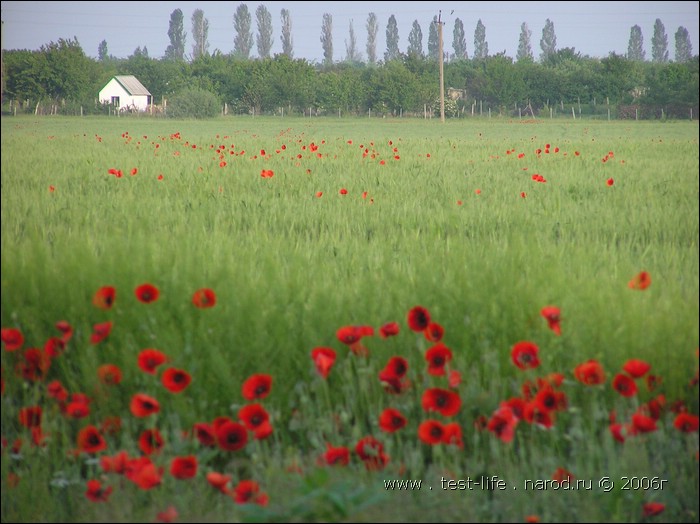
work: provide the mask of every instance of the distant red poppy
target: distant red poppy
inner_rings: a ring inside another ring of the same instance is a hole
[[[264,507],[268,502],[268,498],[267,494],[263,493],[258,483],[252,480],[241,480],[230,492],[231,496],[237,504],[255,503]]]
[[[261,177],[266,178],[271,178],[274,176],[274,172],[271,170],[267,170],[263,169],[261,172]]]
[[[383,469],[389,461],[389,457],[385,454],[383,444],[377,439],[370,435],[362,438],[356,443],[355,452],[363,462],[367,470],[374,471]]]
[[[458,393],[446,389],[438,388],[432,388],[425,390],[422,399],[422,407],[425,412],[436,411],[446,417],[450,417],[456,415],[459,411],[461,407],[461,399]]]
[[[242,384],[242,393],[244,398],[249,401],[258,399],[262,399],[268,396],[271,390],[272,382],[272,377],[267,374],[253,374]]]
[[[196,291],[195,292],[192,298],[192,302],[196,308],[210,308],[216,305],[216,297],[215,292],[211,289],[207,288],[203,288]]]
[[[523,420],[531,424],[537,424],[542,427],[548,429],[552,427],[554,422],[554,412],[545,407],[536,400],[529,401],[531,402],[526,403],[523,412]]]
[[[87,487],[85,494],[88,499],[94,502],[107,502],[113,490],[113,486],[103,487],[101,481],[94,479],[92,479],[87,481],[86,485]]]
[[[613,186],[614,182],[614,179],[612,178],[608,178],[606,182],[607,186]]]
[[[642,510],[645,517],[649,517],[658,515],[665,510],[665,504],[656,502],[649,502],[643,504]]]
[[[317,191],[315,196],[318,198],[322,197],[323,196],[323,192],[321,191]]]
[[[138,173],[138,169],[136,168],[132,168],[131,172],[129,173],[133,176],[137,174]]]
[[[685,433],[697,432],[699,428],[700,424],[698,415],[694,415],[689,413],[684,412],[678,414],[674,420],[674,427],[678,430]]]
[[[419,332],[423,332],[427,328],[431,321],[430,315],[427,309],[421,306],[415,306],[409,310],[407,317],[408,326],[412,331]]]
[[[114,287],[110,286],[104,286],[99,288],[93,297],[93,305],[100,309],[107,310],[111,309],[114,303],[116,296],[116,291]]]
[[[133,394],[130,404],[130,410],[133,415],[140,418],[149,416],[150,415],[159,412],[160,406],[156,399],[148,395],[141,393]]]
[[[207,482],[213,487],[222,493],[227,494],[229,489],[228,485],[232,477],[231,475],[228,475],[217,472],[208,472],[206,475]]]
[[[243,448],[247,444],[248,438],[247,428],[243,424],[236,422],[230,421],[222,424],[216,431],[218,443],[221,448],[228,451],[236,451]]]
[[[162,383],[166,389],[173,393],[180,393],[190,385],[192,379],[189,373],[183,370],[170,367],[162,373],[161,379]]]
[[[167,361],[168,357],[164,353],[156,349],[148,348],[142,350],[137,357],[137,363],[139,368],[143,371],[150,374],[156,374],[156,368]]]
[[[163,437],[159,430],[154,428],[155,429],[148,429],[143,431],[140,435],[138,443],[139,449],[146,455],[150,455],[159,452],[165,444],[164,438]]]
[[[578,365],[574,370],[574,377],[580,382],[586,385],[598,385],[605,382],[605,374],[602,365],[594,359],[588,361]]]
[[[561,335],[560,320],[560,309],[555,306],[546,306],[541,309],[540,313],[542,317],[546,319],[548,323],[548,327],[557,335]]]
[[[239,420],[245,425],[247,429],[254,431],[269,421],[269,414],[261,404],[255,403],[243,406],[238,413]]]
[[[70,402],[68,402],[63,411],[66,416],[70,418],[77,419],[81,419],[87,417],[90,413],[90,406],[89,399],[84,399],[80,397],[76,397],[76,394],[73,394]]]
[[[455,422],[444,424],[443,429],[443,434],[442,443],[450,445],[455,445],[461,449],[464,445],[463,442],[462,429],[459,423]]]
[[[366,336],[374,336],[374,330],[371,326],[363,325],[351,325],[349,326],[343,326],[336,331],[336,338],[342,343],[348,346],[353,353],[353,354],[361,356],[368,356],[368,349],[361,343],[361,339]]]
[[[179,515],[177,510],[174,505],[169,505],[165,510],[161,511],[156,514],[156,521],[160,523],[171,523],[176,521]]]
[[[195,477],[198,469],[198,461],[196,455],[191,455],[187,456],[177,456],[172,459],[170,467],[170,472],[173,477],[177,479],[184,480]]]
[[[418,437],[423,442],[430,445],[435,445],[443,442],[445,431],[444,425],[440,421],[429,419],[420,423],[418,430]]]
[[[73,334],[73,328],[68,322],[64,321],[58,321],[55,326],[62,334],[61,338],[63,342],[67,344],[70,339],[72,338]]]
[[[98,377],[101,383],[110,386],[114,385],[118,385],[122,380],[122,374],[121,369],[117,366],[113,364],[104,364],[99,367],[97,371]]]
[[[77,437],[77,442],[78,450],[82,452],[94,454],[104,450],[107,448],[107,444],[99,431],[95,426],[89,425],[80,430]]]
[[[44,346],[44,351],[47,356],[51,358],[56,358],[63,354],[66,344],[62,338],[56,337],[50,337],[47,341]]]
[[[451,370],[448,374],[448,386],[454,389],[458,388],[462,380],[462,376],[460,371],[456,370]]]
[[[538,353],[539,349],[537,345],[529,341],[521,341],[512,346],[511,355],[512,360],[517,367],[522,370],[530,369],[534,369],[538,367],[540,363]]]
[[[379,426],[382,431],[389,432],[394,432],[406,426],[407,422],[406,418],[399,410],[392,408],[387,408],[379,415]]]
[[[344,195],[346,195],[348,193],[347,189],[343,188],[342,187],[339,191],[339,194]]]
[[[487,424],[487,429],[493,433],[504,442],[507,443],[511,442],[514,437],[516,427],[518,423],[518,418],[515,417],[511,409],[507,406],[501,405],[492,415]]]
[[[163,467],[158,467],[147,457],[139,457],[141,458],[131,460],[125,472],[125,476],[143,490],[148,490],[158,486],[162,483]]]
[[[642,271],[636,275],[629,281],[628,286],[629,288],[639,290],[645,290],[650,286],[651,282],[651,278],[649,273],[645,271]]]
[[[430,322],[424,331],[424,335],[427,340],[433,342],[439,342],[442,340],[444,333],[444,328],[439,324],[435,322]]]
[[[103,340],[110,334],[112,327],[112,322],[110,321],[96,324],[93,327],[93,333],[91,334],[90,343],[94,345],[98,344]]]
[[[398,335],[400,328],[398,322],[388,322],[383,325],[379,330],[380,336],[382,338],[389,338],[387,337]]]
[[[212,447],[216,446],[217,442],[217,437],[216,432],[213,426],[206,423],[195,423],[193,427],[195,436],[202,445],[208,447]]]
[[[148,304],[156,301],[159,297],[159,292],[158,288],[151,284],[147,283],[140,285],[135,289],[135,293],[136,297],[140,302]]]
[[[41,406],[32,406],[28,407],[24,407],[19,410],[19,424],[29,429],[33,427],[37,427],[41,426],[42,418],[42,413],[43,411]]]
[[[617,373],[613,379],[612,383],[612,387],[621,395],[625,397],[631,397],[637,394],[637,388],[636,384],[632,378],[627,375],[621,373]]]
[[[651,365],[644,361],[637,359],[629,359],[623,366],[623,370],[627,373],[633,378],[639,378],[643,376],[651,369]]]
[[[566,481],[572,482],[575,478],[574,475],[566,469],[562,467],[558,467],[552,475],[552,479],[560,483]]]
[[[68,397],[68,392],[59,380],[54,380],[47,385],[47,392],[50,397],[60,402],[64,402]]]
[[[19,329],[13,328],[2,328],[1,333],[1,339],[5,346],[5,351],[15,351],[19,349],[23,346],[24,342],[24,337],[22,333]]]
[[[336,353],[332,348],[326,347],[316,347],[311,352],[311,357],[314,363],[317,372],[325,379],[327,378],[336,360]]]
[[[632,415],[632,422],[633,428],[635,432],[644,433],[651,432],[657,430],[656,420],[653,418],[645,415],[641,413],[637,412]]]
[[[349,464],[350,456],[349,448],[341,446],[339,447],[334,447],[327,443],[326,446],[326,450],[323,455],[323,461],[328,465],[332,465],[345,466]]]
[[[451,361],[453,356],[451,350],[441,342],[440,342],[427,350],[424,356],[428,364],[427,372],[431,375],[436,376],[441,376],[446,374],[445,366]]]

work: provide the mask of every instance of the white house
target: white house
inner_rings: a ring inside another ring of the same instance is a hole
[[[120,109],[136,109],[140,111],[146,111],[151,104],[152,100],[152,95],[141,83],[135,76],[132,75],[114,76],[103,88],[99,93],[99,99],[102,104],[111,104]]]

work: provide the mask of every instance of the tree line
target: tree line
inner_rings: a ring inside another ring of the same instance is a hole
[[[333,60],[332,15],[324,14],[320,41],[325,52],[322,64],[294,58],[290,11],[282,9],[282,52],[271,56],[273,41],[271,15],[262,4],[256,10],[258,32],[254,39],[251,15],[245,4],[240,4],[234,16],[234,51],[226,54],[218,50],[209,51],[207,19],[199,8],[192,16],[192,54],[185,58],[184,14],[178,9],[172,12],[168,33],[171,42],[162,58],[150,58],[146,47],[138,47],[127,59],[109,56],[106,41],[100,42],[97,60],[87,57],[76,38],[46,44],[37,51],[19,50],[5,51],[3,58],[3,110],[9,101],[27,111],[41,101],[59,104],[69,113],[77,107],[90,114],[109,110],[95,102],[98,91],[115,75],[133,74],[149,89],[156,103],[192,89],[211,95],[233,113],[276,114],[327,114],[424,115],[435,110],[439,94],[438,72],[439,52],[437,17],[430,24],[427,53],[423,52],[421,27],[417,20],[413,23],[406,51],[399,50],[396,19],[392,14],[386,28],[386,53],[378,57],[376,47],[379,25],[373,12],[367,18],[366,61],[358,48],[352,21],[344,61]],[[479,20],[475,31],[473,52],[468,56],[463,22],[456,18],[453,34],[452,52],[443,57],[445,86],[448,90],[447,116],[482,114],[533,116],[558,113],[598,116],[629,116],[632,107],[637,118],[698,116],[698,55],[693,56],[688,33],[681,28],[676,32],[676,61],[669,61],[668,39],[660,19],[655,26],[651,62],[645,59],[640,27],[631,28],[628,55],[611,54],[603,59],[580,55],[574,48],[557,49],[553,22],[547,19],[540,42],[541,53],[538,61],[533,56],[530,29],[523,23],[515,60],[504,53],[489,54],[484,24]],[[259,57],[250,58],[255,43]]]

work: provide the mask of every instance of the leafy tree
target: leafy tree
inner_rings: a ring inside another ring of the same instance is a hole
[[[171,97],[168,104],[168,116],[175,118],[211,118],[217,116],[221,110],[221,105],[216,95],[200,88],[188,88]]]
[[[408,39],[409,45],[408,43],[407,54],[418,57],[423,57],[422,38],[422,31],[420,26],[417,20],[414,20]]]
[[[109,58],[107,44],[106,40],[102,40],[98,46],[98,60],[102,62],[106,61]]]
[[[627,58],[636,61],[644,61],[645,57],[645,52],[643,48],[643,39],[641,27],[635,24],[631,29],[628,47]]]
[[[333,64],[333,51],[332,28],[332,15],[328,13],[324,13],[323,17],[321,38],[320,39],[322,44],[324,59],[324,65],[329,66]]]
[[[246,4],[240,4],[237,8],[234,17],[234,27],[236,34],[234,41],[234,47],[233,54],[238,58],[248,59],[253,45],[253,36],[251,30],[251,22],[252,18],[250,13]]]
[[[261,4],[256,8],[256,13],[258,32],[256,41],[259,58],[269,58],[273,42],[273,37],[272,16],[266,7]]]
[[[356,63],[360,62],[362,58],[360,53],[357,49],[357,43],[352,20],[350,20],[349,25],[349,41],[346,40],[346,61],[352,63]]]
[[[540,47],[542,51],[540,58],[542,62],[546,62],[550,56],[556,52],[556,36],[553,22],[549,19],[546,19],[545,25],[542,32],[542,37],[540,41]]]
[[[680,26],[675,34],[675,61],[679,63],[689,62],[692,58],[692,45],[688,31],[684,26]]]
[[[661,20],[657,18],[654,27],[654,33],[652,39],[652,61],[662,63],[668,62],[669,57],[668,48],[668,38],[663,24]]]
[[[377,62],[376,45],[376,40],[378,32],[378,27],[377,18],[375,13],[369,13],[366,25],[367,33],[366,49],[367,53],[368,63],[373,65]]]
[[[519,39],[519,43],[516,58],[517,61],[530,61],[534,60],[533,53],[531,47],[531,32],[528,27],[527,23],[524,22],[521,26],[521,31]]]
[[[281,35],[282,49],[283,47],[282,53],[289,58],[293,58],[293,40],[291,32],[292,25],[290,12],[286,9],[282,9],[281,11],[282,31]]]
[[[429,27],[428,44],[428,57],[435,60],[439,58],[439,49],[440,45],[439,42],[438,23],[438,19],[435,15]]]
[[[192,22],[192,33],[194,42],[193,45],[192,56],[193,60],[198,58],[206,54],[210,45],[207,40],[208,36],[209,23],[207,19],[204,18],[204,12],[200,9],[196,9],[193,13],[191,20]]]
[[[475,31],[474,36],[474,59],[485,59],[488,55],[488,44],[486,41],[486,31],[485,27],[479,18]]]
[[[453,43],[454,55],[455,59],[468,59],[465,32],[463,23],[460,18],[456,18],[453,33]]]
[[[184,16],[182,10],[176,8],[171,14],[168,33],[170,44],[166,49],[165,54],[165,59],[184,60],[185,44],[186,33],[184,31]]]
[[[388,21],[386,31],[386,42],[385,63],[400,57],[399,45],[399,36],[397,22],[395,17],[392,13]]]

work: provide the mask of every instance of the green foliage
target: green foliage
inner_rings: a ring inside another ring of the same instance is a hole
[[[292,27],[291,16],[289,10],[285,9],[281,9],[281,15],[282,29],[281,31],[282,53],[289,58],[293,58],[293,50]]]
[[[488,48],[488,43],[486,40],[486,29],[484,25],[480,19],[479,19],[476,26],[474,34],[474,49],[473,58],[476,60],[485,59],[489,55]]]
[[[184,30],[184,16],[181,9],[175,9],[171,14],[168,33],[170,43],[166,49],[165,54],[165,59],[184,61],[186,32]]]
[[[640,61],[644,61],[645,57],[645,51],[643,47],[643,41],[642,30],[638,25],[634,25],[630,31],[630,37],[628,47],[627,57],[629,60]]]
[[[456,18],[453,31],[453,42],[452,46],[454,51],[454,58],[457,60],[466,60],[468,57],[465,32],[463,23],[460,18]]]
[[[234,27],[235,33],[233,54],[236,58],[243,59],[248,59],[253,45],[252,22],[252,18],[248,7],[244,2],[238,5],[234,17]]]
[[[417,20],[414,20],[411,30],[409,34],[408,41],[409,42],[406,54],[409,56],[422,58],[423,56],[422,31],[420,25]]]
[[[167,106],[168,116],[175,118],[189,118],[202,119],[215,117],[221,113],[221,104],[215,94],[200,88],[188,88],[178,93],[170,98]]]
[[[323,53],[323,63],[327,68],[333,64],[333,48],[332,25],[332,15],[328,13],[324,13],[323,16],[322,28],[320,40],[322,45]]]
[[[377,21],[376,13],[369,13],[366,24],[367,35],[366,48],[368,62],[371,66],[377,63],[376,41],[379,28]]]
[[[654,30],[652,38],[652,61],[658,63],[667,63],[669,58],[668,47],[668,39],[663,22],[657,18],[654,25]]]
[[[258,54],[259,58],[270,58],[270,54],[273,42],[273,36],[272,17],[268,9],[262,4],[256,8],[257,29],[258,28],[256,39]]]
[[[540,57],[541,62],[545,63],[549,58],[552,55],[556,52],[556,36],[553,22],[549,19],[547,19],[542,31],[542,37],[540,41],[541,54]]]
[[[400,54],[399,45],[399,35],[397,22],[395,17],[392,13],[388,20],[386,30],[386,51],[384,57],[386,62],[398,59]]]

